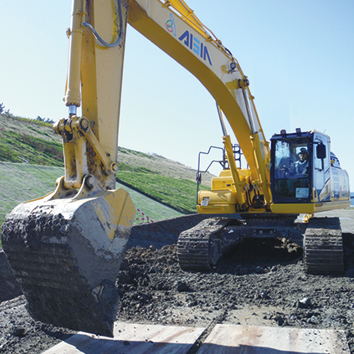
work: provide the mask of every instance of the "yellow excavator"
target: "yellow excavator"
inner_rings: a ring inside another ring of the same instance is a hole
[[[10,264],[28,302],[28,310],[35,320],[111,337],[119,299],[116,280],[135,215],[135,208],[128,193],[122,189],[115,190],[117,168],[117,143],[126,27],[128,23],[194,75],[208,90],[217,103],[217,112],[221,123],[226,157],[223,172],[213,179],[211,191],[199,191],[197,209],[199,213],[213,216],[192,229],[182,233],[178,242],[178,256],[181,267],[186,270],[207,270],[212,268],[228,246],[239,242],[246,237],[290,237],[307,239],[305,261],[309,272],[340,272],[343,267],[341,232],[338,220],[309,218],[309,222],[298,228],[294,221],[299,213],[312,216],[315,212],[350,206],[348,177],[331,151],[329,137],[316,131],[287,133],[283,130],[271,138],[271,149],[264,135],[249,87],[249,82],[235,58],[182,0],[73,0],[71,28],[67,31],[70,39],[69,59],[65,101],[69,111],[68,117],[56,123],[53,130],[63,138],[65,175],[57,180],[55,191],[41,198],[22,203],[7,216],[2,228],[2,245]],[[224,121],[226,116],[249,168],[243,169],[236,164],[233,146]],[[297,159],[300,155],[306,155],[301,161]],[[232,218],[236,213],[243,218]],[[83,114],[78,114],[78,106]]]

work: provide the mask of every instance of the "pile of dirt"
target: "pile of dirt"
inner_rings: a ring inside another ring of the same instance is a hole
[[[343,277],[307,275],[303,269],[302,250],[294,245],[282,240],[249,240],[221,260],[213,272],[205,273],[198,272],[188,273],[179,269],[176,252],[176,244],[166,245],[159,249],[153,244],[144,248],[135,245],[127,251],[118,277],[121,300],[117,317],[122,321],[155,324],[199,326],[207,326],[218,323],[269,326],[286,326],[306,328],[318,328],[341,329],[345,331],[352,354],[354,351],[354,234],[344,234],[346,273]],[[68,330],[36,322],[26,313],[23,296],[0,304],[0,353],[39,353],[73,333]]]
[[[354,234],[344,234],[345,248],[346,272],[344,277],[309,275],[304,272],[301,249],[281,240],[250,240],[246,241],[233,252],[220,261],[214,272],[206,273],[186,273],[179,268],[176,253],[176,245],[165,246],[158,250],[152,246],[147,249],[136,247],[128,250],[119,275],[121,300],[118,318],[124,321],[176,325],[207,326],[212,322],[236,324],[271,326],[287,326],[305,328],[328,328],[345,330],[352,354],[354,351],[354,332],[353,328],[354,314]]]

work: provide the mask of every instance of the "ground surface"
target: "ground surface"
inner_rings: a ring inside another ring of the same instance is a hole
[[[352,354],[354,351],[354,235],[348,233],[354,213],[351,211],[343,220],[348,224],[344,227],[345,259],[346,274],[340,277],[306,275],[303,270],[302,250],[291,244],[279,241],[258,241],[246,242],[231,255],[221,260],[214,273],[187,273],[180,270],[177,261],[175,244],[164,246],[160,249],[155,248],[154,241],[147,248],[135,247],[133,239],[129,244],[133,247],[128,250],[119,275],[121,299],[118,315],[119,320],[131,322],[199,326],[212,326],[219,323],[271,326],[288,326],[308,328],[336,328],[345,330]],[[74,332],[33,321],[26,312],[24,298],[18,297],[9,301],[5,301],[0,304],[0,353],[39,353]]]

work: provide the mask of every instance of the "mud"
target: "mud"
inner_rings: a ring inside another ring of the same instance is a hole
[[[131,235],[127,245],[127,249],[139,245],[140,247],[147,248],[153,244],[155,248],[160,248],[166,245],[176,243],[180,233],[185,230],[193,227],[203,220],[211,216],[208,215],[193,214],[156,222],[154,223],[147,223],[135,225],[132,229]]]
[[[110,264],[117,270],[110,275],[103,271],[108,262],[98,254],[91,244],[85,239],[76,226],[71,220],[66,220],[62,214],[36,213],[23,217],[19,212],[10,213],[2,226],[2,244],[7,258],[16,276],[20,281],[24,295],[28,301],[27,308],[32,317],[36,320],[70,328],[90,332],[96,330],[99,335],[113,336],[112,331],[114,318],[113,313],[117,310],[118,302],[118,293],[115,284],[115,280],[119,265],[114,265],[111,259]],[[97,296],[93,297],[93,290],[97,289]],[[107,276],[103,280],[98,277]],[[100,275],[95,277],[95,272]],[[89,272],[92,267],[94,271]]]
[[[354,350],[354,331],[352,330],[354,317],[354,235],[344,234],[344,240],[346,265],[346,273],[344,277],[308,275],[303,271],[302,250],[292,243],[271,240],[265,241],[255,240],[246,242],[220,261],[213,273],[188,273],[181,271],[177,263],[176,252],[176,245],[166,246],[157,251],[152,245],[149,249],[133,248],[128,251],[119,275],[121,300],[118,316],[121,320],[135,322],[198,326],[207,326],[214,322],[250,325],[275,326],[287,326],[307,328],[329,328],[345,329],[352,354]]]
[[[22,294],[21,289],[19,285],[16,281],[13,274],[7,259],[3,250],[0,250],[0,303],[4,301],[12,299]]]
[[[143,323],[197,326],[208,326],[215,323],[273,326],[286,326],[308,328],[335,328],[345,330],[351,351],[354,354],[354,333],[353,329],[354,313],[354,234],[344,233],[345,262],[345,276],[329,276],[307,275],[304,271],[301,248],[284,240],[248,240],[220,261],[214,272],[204,273],[197,272],[189,273],[183,271],[178,267],[174,234],[166,237],[168,245],[163,245],[163,238],[155,240],[147,235],[144,236],[144,248],[136,245],[141,244],[141,239],[133,234],[119,273],[119,291],[121,298],[117,315],[118,319],[123,321]],[[0,353],[40,353],[72,333],[68,330],[34,321],[27,313],[23,296],[0,303]]]

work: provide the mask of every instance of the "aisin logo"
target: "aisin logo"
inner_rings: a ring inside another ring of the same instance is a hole
[[[166,21],[165,25],[167,30],[172,33],[173,33],[174,36],[177,36],[176,26],[173,14],[171,12],[170,16],[170,20]]]

